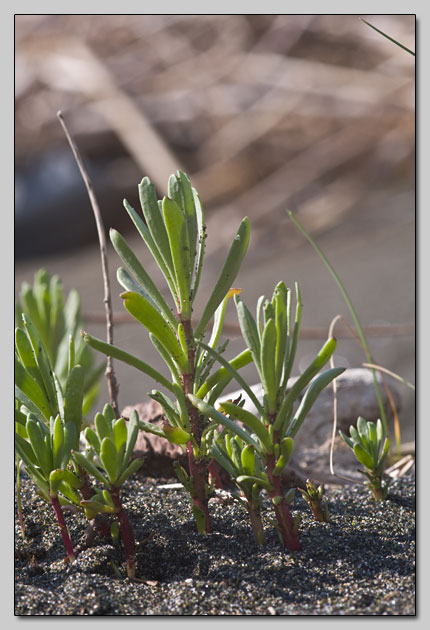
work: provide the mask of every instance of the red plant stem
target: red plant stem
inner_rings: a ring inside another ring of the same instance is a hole
[[[76,558],[68,530],[61,507],[57,496],[51,496],[50,499],[52,505],[55,512],[56,516],[60,529],[64,545],[70,562],[74,562]]]
[[[187,444],[188,461],[190,474],[193,483],[192,498],[193,504],[204,514],[204,523],[203,525],[196,520],[196,522],[199,533],[211,533],[211,527],[206,487],[208,474],[208,470],[204,461],[195,458],[192,442],[190,440]],[[193,392],[195,369],[194,365],[195,361],[194,342],[192,332],[190,319],[184,320],[181,319],[186,337],[188,352],[188,358],[191,370],[190,374],[182,374],[182,383],[188,411],[192,433],[199,447],[203,430],[203,425],[201,417],[198,411],[188,399],[188,394]]]
[[[112,486],[109,490],[115,506],[119,510],[116,515],[119,523],[125,552],[127,571],[127,575],[130,579],[135,577],[136,561],[136,552],[134,535],[133,530],[125,510],[123,507],[120,497],[120,489],[114,486]]]
[[[210,475],[213,479],[215,488],[217,488],[223,490],[225,489],[225,487],[221,477],[220,468],[216,461],[212,458],[208,465],[208,471]]]
[[[25,531],[23,516],[21,507],[19,505],[17,509],[18,513],[19,521],[20,525],[21,533],[23,540],[26,540],[26,536]]]
[[[322,508],[321,502],[318,500],[311,500],[309,504],[310,506],[315,519],[316,520],[320,522],[325,522],[328,520],[327,519]]]
[[[302,550],[299,538],[297,528],[292,517],[287,501],[285,499],[280,475],[273,475],[273,470],[275,466],[275,459],[274,454],[270,454],[266,458],[265,464],[267,473],[271,482],[272,488],[269,492],[269,496],[273,499],[276,497],[281,497],[280,503],[274,504],[275,514],[277,519],[282,540],[284,547],[292,551],[298,551]]]
[[[109,517],[105,514],[98,514],[97,517],[92,520],[92,526],[102,537],[106,538],[110,537]],[[89,481],[88,475],[85,470],[81,469],[83,468],[79,466],[77,468],[79,477],[82,484],[79,490],[84,500],[90,500],[94,494],[91,488]]]

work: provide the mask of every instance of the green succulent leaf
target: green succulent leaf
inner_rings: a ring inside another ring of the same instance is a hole
[[[100,441],[98,436],[91,427],[87,427],[84,431],[84,435],[86,439],[90,446],[94,449],[97,454],[99,454],[100,450]]]
[[[193,266],[196,254],[196,245],[198,229],[198,225],[193,189],[189,177],[184,173],[178,170],[178,176],[182,192],[183,200],[183,206],[179,205],[184,208],[189,237],[191,266]]]
[[[292,420],[287,429],[287,435],[294,438],[317,398],[323,389],[332,381],[344,372],[345,368],[331,368],[321,374],[313,380],[305,394]]]
[[[53,371],[48,355],[41,338],[30,318],[27,315],[23,314],[23,323],[32,347],[36,362],[40,372],[44,387],[47,400],[49,405],[50,415],[56,416],[59,410],[56,395],[55,383],[54,383],[52,375]]]
[[[145,223],[125,199],[123,200],[124,206],[133,222],[140,235],[144,241],[158,265],[165,278],[170,290],[172,296],[175,300],[177,293],[172,272],[164,260],[146,224]]]
[[[117,273],[118,278],[121,284],[128,290],[139,292],[153,303],[170,323],[173,328],[175,327],[175,319],[170,310],[166,302],[158,289],[120,233],[113,229],[110,229],[110,239],[115,249],[123,262],[132,274],[136,281],[135,283],[132,278],[119,269]],[[131,288],[136,284],[137,288]]]
[[[196,339],[202,338],[205,333],[209,321],[214,314],[217,308],[233,284],[248,246],[250,233],[249,219],[246,216],[242,221],[231,246],[229,253],[222,269],[218,280],[207,303],[195,332]]]
[[[101,443],[100,455],[100,459],[111,483],[114,484],[117,479],[119,475],[118,459],[118,455],[117,450],[113,441],[110,437],[104,437]]]
[[[181,369],[185,373],[189,373],[190,369],[188,358],[184,353],[175,335],[170,326],[153,306],[139,294],[132,292],[126,292],[121,294],[126,309],[155,336],[171,355]]]
[[[245,482],[255,483],[267,490],[270,490],[272,486],[271,486],[270,482],[267,481],[259,477],[257,477],[249,475],[241,475],[236,478],[236,483],[241,484]]]
[[[255,433],[261,442],[263,448],[266,453],[273,453],[273,444],[268,432],[261,420],[248,411],[232,403],[227,402],[223,402],[220,406],[223,411],[242,422],[254,433]]]
[[[236,425],[233,421],[229,419],[210,405],[204,401],[189,393],[188,397],[194,406],[198,408],[201,413],[212,418],[215,421],[224,426],[234,434],[237,435],[243,439],[246,444],[251,444],[259,451],[260,449],[259,444],[246,432]]]
[[[260,345],[260,337],[258,332],[256,323],[246,305],[236,296],[235,301],[237,311],[238,319],[242,334],[246,344],[251,352],[256,366],[259,372],[261,372],[260,363],[261,350]]]
[[[94,421],[96,429],[100,442],[106,437],[112,438],[112,424],[106,418],[104,414],[98,412],[95,417]]]
[[[195,275],[194,282],[192,286],[191,297],[191,301],[193,302],[196,296],[200,281],[205,251],[206,229],[204,222],[204,215],[202,205],[197,191],[194,188],[192,189],[196,215],[198,238],[199,246],[198,244],[197,262],[195,270]]]
[[[76,425],[72,422],[70,422],[64,425],[64,445],[63,456],[62,460],[59,464],[59,468],[64,469],[70,461],[71,452],[79,441],[79,434],[76,429]]]
[[[38,466],[38,460],[31,445],[20,433],[16,432],[15,435],[15,448],[19,456],[24,462],[27,467],[32,466]]]
[[[200,340],[199,345],[205,349],[209,354],[215,356],[220,364],[225,368],[226,372],[232,376],[246,392],[261,415],[264,415],[264,410],[258,399],[253,391],[239,373],[233,364],[233,360],[229,362],[215,350]],[[251,358],[248,350],[237,357],[236,356],[238,367],[240,367],[249,363]],[[204,391],[205,385],[203,385],[198,392],[198,396],[200,397],[201,392]],[[246,363],[242,363],[242,361],[246,361]],[[222,372],[222,377],[225,375]],[[211,379],[208,379],[208,384]]]
[[[50,407],[44,390],[40,387],[38,383],[31,375],[29,371],[25,369],[16,356],[15,359],[15,381],[16,387],[26,395],[42,413],[47,420],[50,415]]]
[[[81,365],[75,365],[67,377],[64,399],[64,423],[72,422],[75,424],[78,435],[80,433],[82,422],[83,386],[84,382],[84,371]]]
[[[45,397],[44,389],[44,385],[40,370],[35,359],[35,357],[32,346],[26,333],[20,328],[16,328],[15,333],[15,348],[18,354],[21,364],[38,384]]]
[[[260,374],[264,391],[267,397],[268,405],[268,414],[273,415],[276,410],[276,405],[278,389],[278,384],[276,372],[276,353],[277,333],[274,319],[269,319],[266,324],[262,335],[260,361]]]
[[[49,481],[50,495],[55,498],[58,494],[58,491],[60,486],[63,481],[63,471],[58,469],[52,471],[49,476]]]
[[[126,447],[124,455],[124,465],[127,465],[130,459],[134,449],[138,435],[139,427],[139,418],[136,410],[133,410],[129,419],[127,427],[127,434]]]
[[[174,278],[174,269],[167,231],[163,219],[158,203],[154,186],[148,177],[144,177],[139,185],[139,195],[142,209],[148,229],[162,259],[172,278]]]
[[[191,439],[191,435],[186,431],[180,427],[176,426],[173,426],[166,422],[162,423],[162,429],[166,437],[170,442],[178,445],[185,444]]]
[[[79,466],[93,477],[105,485],[108,485],[108,481],[95,464],[88,459],[85,455],[77,451],[72,451],[73,458]]]
[[[228,369],[225,366],[220,368],[215,372],[201,385],[196,394],[200,398],[204,398],[208,392],[227,377],[228,379],[225,384],[226,386],[231,379],[232,378],[236,378],[237,370],[249,364],[252,360],[252,354],[248,348],[229,361],[226,361],[232,369]],[[219,361],[219,356],[224,361],[226,360],[213,348],[212,356]],[[206,347],[204,343],[200,341],[199,345],[203,348]],[[212,353],[208,352],[209,356]]]
[[[136,368],[149,376],[172,392],[174,391],[173,387],[170,381],[155,369],[138,358],[115,346],[107,343],[97,338],[92,336],[85,332],[82,332],[83,340],[91,347],[105,354],[121,361]]]
[[[50,446],[45,441],[46,432],[41,428],[45,426],[36,417],[29,413],[27,420],[26,427],[27,434],[36,459],[46,478],[48,478],[53,468],[52,452]]]
[[[119,512],[119,508],[96,501],[92,499],[90,500],[84,500],[79,503],[85,510],[87,514],[89,519],[93,518],[98,514],[104,513],[109,514],[114,514]]]
[[[52,449],[53,465],[55,469],[60,469],[62,463],[64,455],[64,428],[63,423],[59,415],[55,418],[52,435]]]
[[[301,327],[302,309],[302,305],[300,289],[298,283],[295,283],[296,301],[296,306],[294,328],[291,340],[291,314],[292,306],[291,291],[288,291],[286,308],[287,312],[287,351],[285,354],[285,361],[281,385],[281,391],[286,387],[292,371],[296,354]]]
[[[163,212],[164,220],[167,231],[174,268],[179,301],[178,310],[182,315],[184,319],[189,319],[191,313],[190,296],[192,269],[192,264],[190,254],[190,245],[188,227],[184,214],[182,210],[175,201],[165,197],[163,200]]]
[[[229,475],[233,480],[238,475],[238,471],[233,464],[230,458],[226,456],[226,454],[222,452],[218,445],[212,445],[210,449],[211,454],[215,460]]]
[[[373,470],[375,467],[375,463],[371,455],[359,444],[355,444],[353,448],[355,454],[359,462],[369,470]]]
[[[255,469],[255,448],[251,445],[247,444],[241,451],[241,463],[243,471],[248,475],[254,475]]]
[[[132,461],[123,471],[118,478],[115,484],[119,487],[133,474],[143,465],[144,459],[142,458],[137,458]]]
[[[126,424],[124,418],[119,418],[121,419],[116,420],[113,426],[113,440],[116,448],[118,452],[125,446],[127,439],[128,433]]]
[[[340,430],[339,429],[339,433],[342,438],[347,445],[348,445],[352,450],[354,446],[354,442],[348,437]]]
[[[277,415],[273,426],[275,430],[280,430],[285,421],[292,409],[294,403],[298,396],[320,370],[329,360],[335,350],[337,342],[335,338],[330,338],[325,343],[315,358],[291,387],[290,391],[286,395]]]

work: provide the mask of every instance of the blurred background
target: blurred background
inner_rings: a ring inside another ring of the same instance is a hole
[[[300,284],[303,301],[303,332],[294,373],[304,368],[322,345],[332,318],[341,313],[350,324],[352,319],[335,283],[318,256],[287,216],[286,209],[293,211],[331,261],[348,291],[366,333],[375,361],[414,383],[415,340],[415,73],[414,58],[359,20],[361,16],[414,51],[415,47],[415,15],[16,15],[16,130],[15,286],[17,296],[23,280],[32,283],[35,271],[41,267],[61,276],[66,291],[75,288],[80,292],[87,331],[105,338],[102,275],[95,223],[86,191],[55,112],[60,109],[84,157],[106,225],[121,230],[150,274],[159,279],[157,268],[134,229],[121,203],[124,197],[138,209],[137,183],[147,174],[156,185],[160,197],[166,193],[168,176],[179,168],[189,174],[203,201],[208,229],[206,263],[194,314],[197,319],[221,268],[241,218],[247,214],[251,222],[251,243],[235,285],[242,288],[242,298],[253,311],[259,295],[270,296],[277,281]],[[164,370],[143,328],[125,320],[115,273],[120,261],[110,245],[109,259],[113,306],[118,321],[113,343]],[[116,362],[120,408],[143,400],[155,384],[136,371]],[[358,368],[365,359],[363,351],[341,323],[334,331],[339,340],[336,364]],[[414,440],[414,395],[400,384],[402,441]],[[226,355],[234,356],[244,345],[235,328],[235,308],[230,305],[227,318],[232,340]],[[250,366],[243,374],[256,383],[257,375]],[[102,404],[108,399],[104,384]]]

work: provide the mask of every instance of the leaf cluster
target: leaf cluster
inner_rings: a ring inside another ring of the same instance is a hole
[[[360,464],[364,465],[365,471],[359,470],[368,478],[370,487],[376,499],[385,498],[388,490],[389,481],[383,486],[382,479],[390,443],[390,438],[384,434],[382,422],[379,418],[376,424],[359,417],[357,421],[357,426],[350,425],[350,437],[346,436],[341,430],[339,432],[342,438],[349,447],[353,450],[356,457]]]

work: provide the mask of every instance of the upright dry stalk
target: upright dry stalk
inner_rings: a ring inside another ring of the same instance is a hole
[[[84,164],[78,148],[67,127],[61,111],[57,111],[57,115],[73,153],[75,159],[86,187],[95,218],[97,229],[100,249],[102,269],[104,285],[104,300],[106,316],[107,340],[108,344],[113,344],[113,319],[107,257],[107,246],[103,222],[101,214],[91,181]],[[116,417],[119,417],[118,400],[117,402],[118,390],[118,386],[113,367],[113,362],[112,358],[108,356],[107,361],[107,368],[105,373],[107,380],[110,403],[115,413]]]

